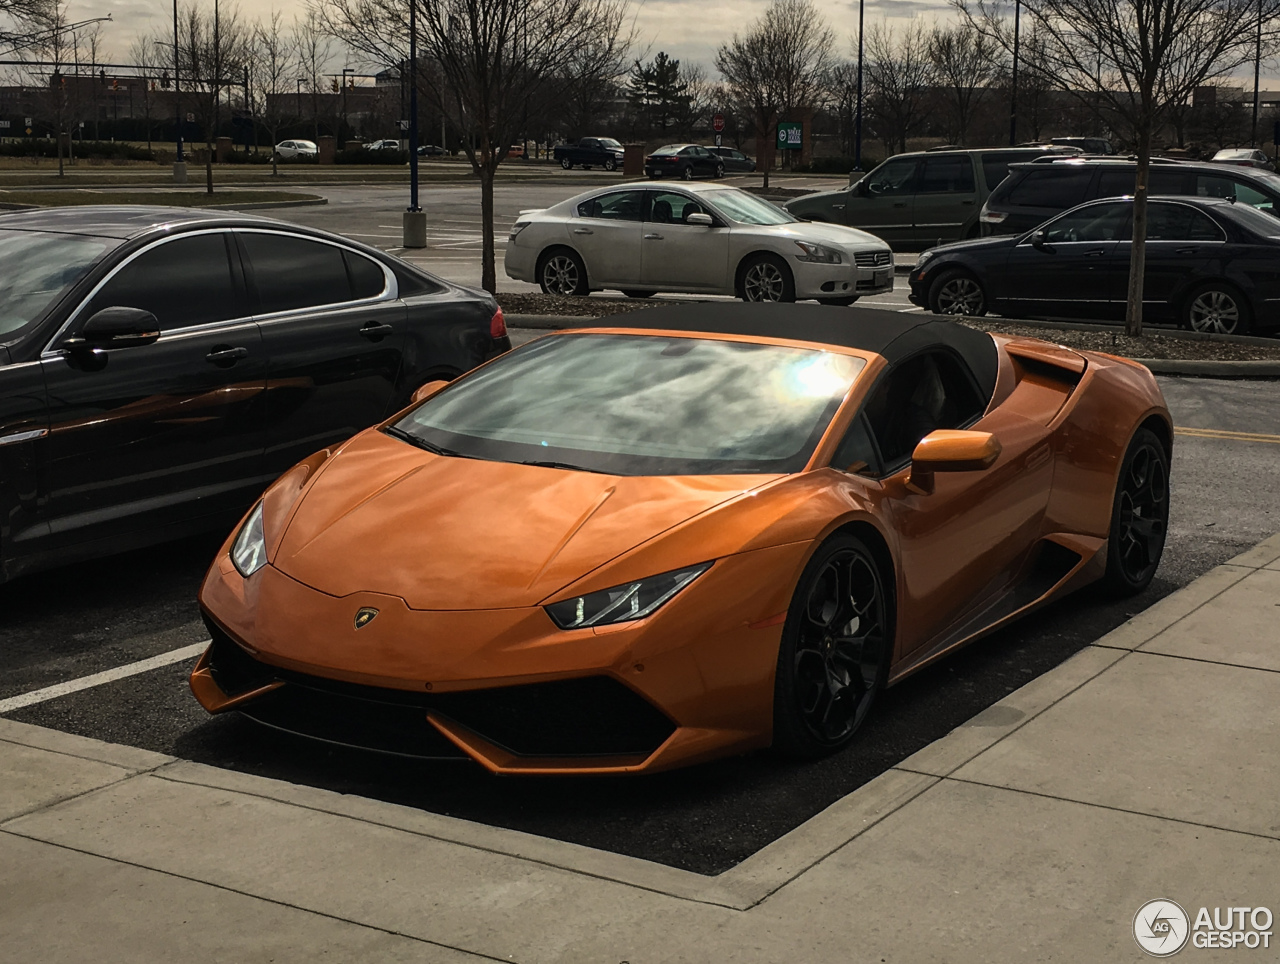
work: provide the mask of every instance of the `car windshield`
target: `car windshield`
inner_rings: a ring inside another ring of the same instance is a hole
[[[797,472],[806,465],[829,422],[865,364],[862,358],[824,350],[677,336],[576,334],[547,337],[511,352],[426,401],[387,430],[392,435],[435,451],[478,459],[537,464],[632,476],[775,473]]]
[[[731,220],[741,223],[759,225],[774,225],[798,222],[798,218],[774,204],[737,189],[729,188],[705,192],[705,199]]]
[[[0,276],[0,337],[17,331],[38,318],[107,253],[119,245],[119,241],[106,238],[30,231],[0,230],[0,265],[4,266]]]
[[[623,149],[621,144],[617,140],[610,138],[600,138],[599,141],[601,146],[621,151]]]

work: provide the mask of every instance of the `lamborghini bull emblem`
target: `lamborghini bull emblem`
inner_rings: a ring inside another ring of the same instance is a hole
[[[379,613],[378,609],[369,607],[365,607],[358,610],[354,619],[354,625],[357,630],[362,629],[372,621]]]

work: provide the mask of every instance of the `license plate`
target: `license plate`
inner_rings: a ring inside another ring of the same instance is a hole
[[[874,283],[877,288],[891,283],[891,269],[884,270],[879,270],[874,273]]]

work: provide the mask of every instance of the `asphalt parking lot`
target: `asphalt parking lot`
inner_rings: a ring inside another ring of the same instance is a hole
[[[195,590],[222,537],[214,535],[41,574],[0,587],[0,715],[96,738],[157,750],[205,763],[394,802],[607,849],[710,874],[731,866],[1172,591],[1280,528],[1280,384],[1161,378],[1180,433],[1175,449],[1171,530],[1162,566],[1149,591],[1134,599],[1114,603],[1086,590],[953,656],[886,693],[858,738],[846,751],[816,763],[792,764],[763,752],[667,774],[625,779],[495,779],[469,763],[416,762],[318,745],[271,731],[234,716],[208,717],[186,689],[190,658],[19,708],[6,708],[6,698],[67,683],[191,646],[206,637],[195,608]],[[1272,438],[1246,442],[1229,436],[1242,431]]]

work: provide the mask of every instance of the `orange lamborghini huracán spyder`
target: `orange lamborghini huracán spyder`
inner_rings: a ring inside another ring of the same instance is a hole
[[[638,311],[540,338],[451,382],[423,386],[409,409],[295,466],[271,487],[220,551],[199,593],[213,641],[190,678],[196,696],[209,712],[238,711],[271,726],[334,742],[423,757],[466,755],[499,773],[654,771],[765,746],[808,757],[845,746],[865,717],[878,690],[1045,602],[1099,578],[1117,592],[1140,592],[1152,578],[1165,542],[1172,429],[1169,414],[1150,371],[1128,360],[982,332],[925,316],[800,305],[700,304]]]

